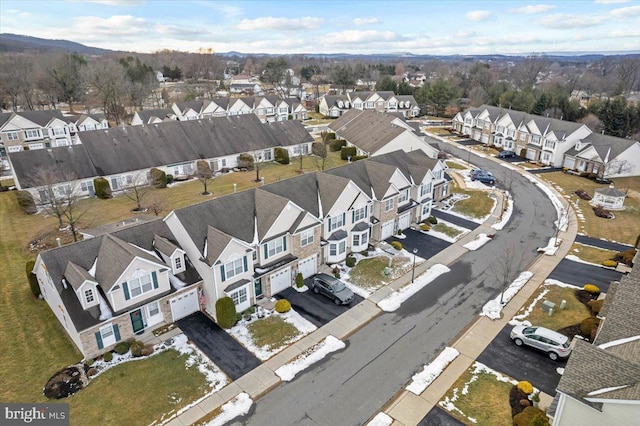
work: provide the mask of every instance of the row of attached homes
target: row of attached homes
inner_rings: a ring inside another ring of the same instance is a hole
[[[479,142],[505,150],[510,150],[531,161],[536,161],[548,166],[565,168],[582,172],[593,173],[602,177],[640,176],[640,142],[632,140],[594,133],[584,124],[529,114],[523,112],[486,105],[456,114],[452,121],[453,129]]]
[[[215,317],[215,302],[223,297],[231,297],[239,313],[263,298],[272,296],[292,286],[298,273],[305,277],[315,274],[322,263],[332,264],[344,261],[349,253],[365,251],[372,243],[389,238],[399,230],[425,220],[430,214],[435,188],[445,184],[445,164],[440,160],[431,158],[419,150],[406,152],[400,150],[362,160],[323,172],[308,173],[286,180],[217,198],[173,211],[164,218],[137,224],[124,225],[119,229],[76,243],[40,253],[34,268],[43,296],[73,341],[85,357],[93,357],[113,348],[117,342],[154,329],[162,324],[171,323],[201,309]]]
[[[376,91],[372,92],[360,91],[355,91],[340,95],[325,95],[319,99],[319,112],[326,117],[336,118],[340,116],[351,109],[362,110],[370,110],[379,112],[400,113],[407,118],[412,118],[417,117],[420,113],[420,109],[415,99],[412,95],[397,95],[391,91]]]
[[[294,120],[307,120],[307,110],[298,98],[283,98],[273,95],[268,96],[242,97],[232,98],[226,97],[204,100],[197,100],[174,103],[170,108],[135,112],[131,122],[132,126],[147,124],[153,124],[167,120],[187,121],[213,117],[221,117],[254,114],[264,123],[269,122],[284,121],[290,118]]]

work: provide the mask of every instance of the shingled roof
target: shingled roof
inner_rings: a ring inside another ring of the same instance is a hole
[[[383,113],[370,110],[363,110],[351,109],[343,114],[328,126],[333,130],[342,138],[366,152],[374,153],[402,134],[408,131],[406,128],[391,123],[396,117]]]

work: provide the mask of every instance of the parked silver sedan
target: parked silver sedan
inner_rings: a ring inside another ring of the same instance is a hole
[[[570,341],[568,337],[552,330],[543,327],[529,326],[515,326],[510,333],[510,337],[514,342],[518,346],[526,345],[544,352],[548,355],[550,359],[555,360],[559,358],[565,358],[569,356],[571,352]]]

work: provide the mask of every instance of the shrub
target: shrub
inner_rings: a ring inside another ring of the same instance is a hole
[[[151,178],[153,183],[153,186],[157,188],[165,188],[167,185],[167,175],[164,171],[157,168],[152,168],[150,171]]]
[[[90,367],[95,363],[95,359],[92,358],[87,360],[86,359],[85,364],[86,366]]]
[[[277,148],[274,148],[274,157],[275,161],[281,164],[285,165],[290,163],[289,154],[288,150],[284,148],[279,147],[275,147]]]
[[[130,344],[130,348],[132,356],[134,357],[138,357],[142,356],[143,351],[145,344],[142,342],[137,340],[133,340]]]
[[[586,200],[588,201],[592,199],[592,197],[582,189],[578,189],[580,190],[576,190],[575,192],[581,199]]]
[[[587,303],[587,305],[593,315],[598,315],[600,311],[602,306],[603,300],[592,300]]]
[[[591,337],[592,330],[596,330],[599,324],[599,319],[594,317],[588,317],[583,320],[580,325],[580,331],[581,335],[588,338]]]
[[[402,250],[402,243],[398,241],[393,241],[390,243],[393,248],[399,251]]]
[[[351,162],[353,162],[368,158],[368,156],[366,155],[356,155],[351,157]]]
[[[114,352],[118,354],[122,355],[128,352],[130,347],[130,343],[126,341],[122,341],[117,344],[114,348]]]
[[[174,181],[174,175],[170,174],[168,174],[166,175],[167,181],[167,185],[172,184]]]
[[[350,255],[350,256],[347,257],[345,262],[347,267],[353,268],[356,264],[356,258]]]
[[[233,301],[230,297],[224,297],[216,301],[216,311],[217,321],[221,328],[230,328],[235,324],[237,320],[236,315],[236,310],[235,305]]]
[[[595,294],[599,294],[600,292],[600,288],[593,284],[587,284],[583,286],[583,290],[587,291],[588,293]]]
[[[105,362],[109,362],[113,360],[113,353],[111,352],[107,352],[103,355],[103,359]]]
[[[16,195],[18,203],[21,209],[27,214],[31,215],[37,213],[37,209],[35,201],[31,193],[28,191],[20,190],[22,191],[17,191]]]
[[[342,148],[346,146],[346,141],[344,140],[334,140],[329,144],[330,150],[330,151],[335,152],[341,151]]]
[[[298,273],[296,276],[296,287],[298,288],[302,288],[304,285],[304,279],[302,273]]]
[[[154,349],[153,345],[145,345],[143,349],[142,350],[142,356],[148,356],[154,353]]]
[[[38,283],[36,275],[32,273],[33,269],[35,265],[35,260],[31,260],[26,262],[25,267],[25,271],[30,288],[32,293],[36,298],[40,297],[41,291],[40,293],[40,288]]]
[[[93,180],[94,189],[97,197],[101,199],[107,199],[112,198],[112,192],[109,183],[106,179],[102,177],[98,177]]]
[[[245,153],[238,155],[238,167],[243,168],[245,168],[249,170],[253,170],[254,166],[254,158],[249,154]]]
[[[520,155],[519,156],[524,159],[526,159],[527,150],[526,148],[522,148],[520,152]]]
[[[350,158],[348,157],[353,157],[355,156],[357,152],[357,148],[354,146],[343,146],[340,151],[340,155],[342,160],[347,160]]]
[[[605,209],[601,206],[597,206],[592,208],[594,209],[593,210],[596,215],[596,216],[609,219],[613,218],[613,215],[609,210]]]
[[[511,415],[512,417],[518,414],[523,411],[524,407],[519,402],[524,399],[528,399],[528,395],[524,392],[516,385],[511,387],[509,395],[509,402],[511,409]]]
[[[336,138],[336,134],[333,132],[327,132],[324,137],[327,141],[331,140],[335,140]]]
[[[589,173],[587,176],[587,178],[591,180],[595,180],[597,176],[597,174],[593,173]]]
[[[527,381],[521,381],[517,383],[517,387],[526,394],[528,395],[532,393],[533,393],[533,387],[531,383]]]
[[[633,266],[633,257],[634,259],[636,253],[636,249],[631,249],[626,251],[617,253],[614,258],[613,260],[617,261],[618,262],[623,263],[628,266]]]
[[[291,305],[289,301],[285,299],[281,299],[276,302],[275,307],[276,312],[281,313],[285,313],[291,310]]]
[[[602,265],[606,267],[617,267],[618,263],[617,261],[613,260],[606,260],[602,262]]]
[[[426,224],[421,224],[420,227],[421,230],[426,232],[430,230],[430,225]]]
[[[326,157],[327,152],[325,144],[324,144],[320,142],[314,142],[312,145],[312,154],[321,157]]]
[[[520,413],[513,417],[513,426],[529,426],[534,422],[535,425],[545,426],[549,426],[549,421],[548,421],[545,413],[540,408],[532,406],[528,406]]]
[[[434,216],[429,216],[428,219],[427,219],[430,224],[434,225],[438,223],[438,221],[436,217]]]

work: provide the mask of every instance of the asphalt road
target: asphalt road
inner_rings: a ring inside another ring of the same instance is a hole
[[[345,350],[332,354],[291,381],[280,385],[255,403],[249,414],[231,424],[260,425],[272,424],[285,425],[361,425],[378,412],[380,408],[449,342],[477,316],[483,304],[498,293],[500,287],[490,266],[495,256],[522,253],[523,265],[527,265],[537,257],[536,248],[544,246],[553,235],[552,225],[555,218],[555,210],[546,196],[523,178],[492,162],[472,156],[478,166],[488,169],[502,181],[508,176],[513,179],[512,189],[515,201],[515,213],[507,226],[488,244],[475,251],[468,252],[451,266],[451,271],[439,277],[403,304],[397,312],[380,315],[349,338]],[[454,147],[448,147],[450,153],[458,150]],[[522,271],[515,270],[512,279]]]
[[[632,246],[628,245],[605,240],[589,237],[582,235],[577,235],[575,241],[582,244],[598,247],[603,249],[622,252],[633,248]]]
[[[305,292],[299,292],[292,288],[289,288],[275,295],[278,299],[287,299],[291,304],[294,310],[317,327],[321,327],[359,303],[364,299],[360,296],[354,294],[354,300],[348,305],[336,305],[333,300],[321,294],[315,294],[311,289]]]
[[[566,366],[566,360],[553,361],[544,353],[525,346],[519,347],[508,337],[513,326],[507,325],[478,357],[477,361],[510,376],[519,381],[527,379],[533,386],[550,395],[554,395],[556,388],[561,376],[556,372],[556,368]]]
[[[566,283],[575,285],[581,287],[588,283],[597,285],[602,292],[607,292],[610,285],[611,281],[618,281],[623,274],[614,270],[609,269],[593,265],[586,264],[566,259],[563,259],[551,273],[548,278],[557,280]]]
[[[433,209],[432,211],[432,215],[439,219],[441,219],[454,224],[465,228],[471,230],[473,230],[480,226],[480,224],[476,222],[442,211],[441,210]]]
[[[199,349],[203,352],[226,374],[233,380],[235,380],[262,364],[260,360],[204,314],[199,311],[184,318],[176,322],[178,326],[190,340],[194,342]]]

